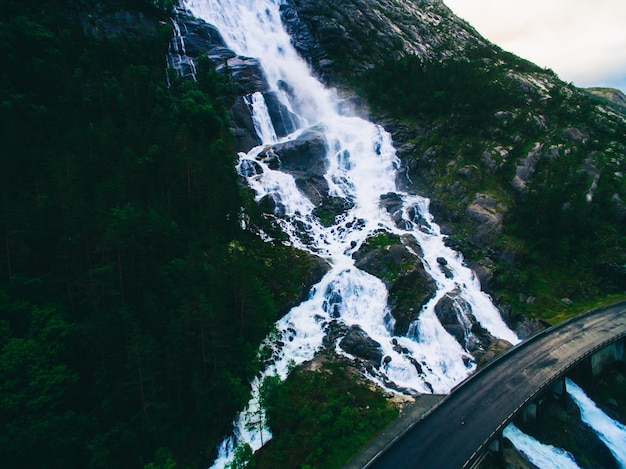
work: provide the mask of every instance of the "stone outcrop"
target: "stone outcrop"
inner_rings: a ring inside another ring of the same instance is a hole
[[[302,173],[317,175],[324,175],[328,169],[329,163],[326,157],[327,156],[328,144],[323,130],[318,128],[311,128],[304,131],[297,139],[271,146],[273,150],[278,156],[281,162],[280,169],[286,172],[298,175]]]
[[[317,128],[311,128],[304,131],[300,136],[293,140],[268,146],[259,153],[258,158],[265,161],[272,169],[279,169],[294,176],[297,187],[312,201],[315,206],[320,207],[325,201],[332,203],[328,196],[329,186],[324,176],[328,168],[327,152],[328,144],[322,130]]]
[[[268,113],[278,137],[283,137],[295,131],[298,125],[297,117],[280,102],[275,92],[271,91],[263,70],[257,58],[239,56],[227,47],[222,37],[215,27],[203,21],[181,13],[174,19],[175,33],[172,39],[168,56],[168,62],[183,78],[195,78],[196,64],[201,57],[207,57],[214,64],[216,72],[229,76],[229,93],[232,104],[230,108],[231,129],[235,137],[237,151],[246,152],[261,143],[255,129],[251,114],[250,95],[261,92],[265,101]]]
[[[306,270],[307,274],[302,279],[303,282],[299,289],[298,294],[288,302],[280,305],[279,310],[281,314],[285,314],[292,308],[306,300],[310,292],[311,286],[317,284],[330,269],[330,264],[325,260],[320,257],[310,254],[304,251],[294,251],[295,261],[300,262],[305,262],[308,268]]]
[[[455,289],[442,297],[435,306],[435,312],[441,324],[464,348],[470,352],[474,352],[491,344],[492,340],[492,336],[478,322],[473,314],[470,304],[461,297],[459,289]]]
[[[299,118],[285,107],[280,101],[276,93],[277,92],[270,91],[263,93],[264,99],[268,110],[268,114],[273,124],[277,137],[284,137],[294,132],[300,125]]]
[[[472,204],[468,205],[465,211],[465,215],[469,219],[470,223],[477,226],[470,237],[471,242],[478,246],[484,246],[495,240],[502,233],[502,224],[506,207],[498,203],[493,196],[487,194],[477,193]]]
[[[515,189],[520,192],[526,192],[528,189],[528,185],[532,179],[542,154],[543,144],[537,142],[535,146],[528,154],[525,158],[522,158],[516,168],[515,176],[512,181],[512,184]]]
[[[468,351],[472,354],[478,366],[481,367],[512,346],[508,341],[494,337],[477,321],[470,306],[460,295],[460,291],[455,289],[442,297],[435,306],[435,312],[442,326]]]
[[[379,366],[383,357],[383,353],[381,348],[381,344],[371,338],[366,334],[360,326],[352,326],[347,333],[339,343],[339,346],[348,353],[357,357],[368,361],[377,367]]]
[[[353,255],[355,259],[355,266],[381,279],[387,287],[389,292],[388,304],[392,315],[395,320],[394,332],[397,336],[406,334],[411,323],[416,320],[423,307],[435,294],[436,288],[434,281],[426,272],[421,259],[406,248],[398,237],[397,240],[389,244],[375,247],[367,243]]]
[[[470,42],[485,42],[466,23],[451,14],[449,9],[441,1],[417,2],[405,0],[391,2],[384,0],[287,0],[281,7],[282,18],[297,50],[311,65],[320,77],[327,82],[356,75],[389,58],[398,58],[410,54],[426,58],[438,56],[452,55]]]
[[[626,94],[620,90],[614,88],[592,87],[586,90],[596,96],[603,98],[616,105],[621,109],[626,109]]]

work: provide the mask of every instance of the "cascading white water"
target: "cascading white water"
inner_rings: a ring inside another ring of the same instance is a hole
[[[570,453],[562,449],[549,445],[544,444],[524,433],[513,424],[509,424],[503,431],[503,436],[509,439],[517,449],[525,455],[531,463],[541,469],[578,469],[579,467]]]
[[[312,289],[309,299],[292,310],[277,323],[278,340],[268,340],[264,346],[274,349],[273,363],[263,372],[263,376],[278,375],[285,378],[291,365],[311,359],[320,348],[329,322],[334,318],[348,325],[359,325],[371,338],[380,343],[386,362],[380,369],[380,375],[370,377],[381,384],[391,381],[397,386],[421,393],[445,393],[474,370],[471,356],[440,324],[434,310],[436,304],[447,293],[457,291],[478,321],[493,335],[515,343],[520,341],[506,324],[458,253],[445,246],[443,237],[429,212],[427,199],[398,191],[395,182],[399,163],[389,135],[385,130],[342,109],[336,96],[313,77],[306,63],[298,56],[282,26],[278,0],[184,0],[184,5],[192,14],[217,27],[229,48],[239,55],[258,58],[270,87],[288,109],[298,116],[301,128],[281,141],[293,140],[309,127],[323,130],[328,146],[328,169],[325,177],[332,195],[349,201],[354,205],[329,227],[324,227],[313,214],[314,205],[297,187],[291,175],[271,168],[257,157],[267,146],[278,141],[262,97],[259,92],[245,98],[252,108],[255,128],[263,144],[240,157],[240,166],[256,164],[262,169],[247,177],[259,200],[268,195],[281,207],[281,216],[278,220],[293,245],[322,256],[329,261],[332,270]],[[352,256],[369,236],[382,230],[399,235],[412,236],[422,248],[425,269],[435,280],[438,289],[435,297],[426,305],[407,336],[394,337],[390,326],[393,322],[387,306],[387,290],[379,279],[356,268]],[[229,459],[229,453],[236,442],[246,442],[256,450],[269,439],[270,433],[264,426],[262,412],[257,406],[261,378],[252,383],[253,396],[246,411],[240,414],[235,425],[235,435],[224,442],[214,467],[223,467]],[[400,229],[380,203],[382,195],[393,192],[403,201],[405,221]],[[448,276],[438,265],[442,257],[447,262]],[[419,212],[420,224],[414,217]]]
[[[581,419],[592,428],[613,454],[622,468],[626,468],[626,426],[612,419],[603,412],[585,393],[578,385],[569,379],[566,379],[566,385],[567,391],[579,407],[581,414]]]

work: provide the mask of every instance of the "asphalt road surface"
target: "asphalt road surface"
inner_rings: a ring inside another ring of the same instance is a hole
[[[543,331],[512,349],[465,381],[443,400],[432,412],[409,428],[374,459],[364,466],[368,469],[459,469],[470,465],[493,436],[503,428],[521,408],[573,365],[595,350],[626,335],[626,301],[618,304],[591,312]]]

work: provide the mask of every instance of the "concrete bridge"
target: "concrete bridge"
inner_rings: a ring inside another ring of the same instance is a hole
[[[477,466],[488,451],[501,451],[502,431],[515,417],[533,418],[543,396],[550,392],[560,395],[564,392],[564,378],[566,373],[579,365],[577,372],[595,376],[608,364],[617,360],[626,361],[626,301],[612,306],[592,311],[542,331],[508,351],[463,382],[416,421],[411,422],[397,432],[397,436],[367,461],[358,465],[368,469],[410,468],[431,469],[448,469],[471,468]]]

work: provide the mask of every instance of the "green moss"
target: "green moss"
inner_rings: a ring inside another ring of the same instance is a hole
[[[363,248],[365,252],[368,252],[378,248],[384,248],[388,247],[392,245],[400,245],[401,243],[400,238],[396,235],[393,234],[386,231],[382,231],[368,238]]]
[[[305,465],[320,468],[339,468],[370,439],[398,415],[397,409],[385,399],[381,391],[373,389],[372,385],[339,361],[325,361],[321,371],[295,370],[284,383],[272,378],[264,384],[264,396],[270,424],[274,437],[257,455],[257,468],[299,468]]]

